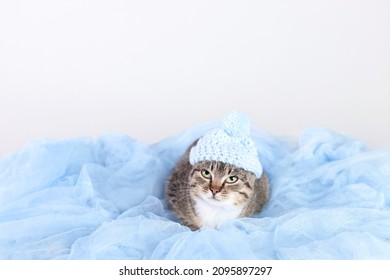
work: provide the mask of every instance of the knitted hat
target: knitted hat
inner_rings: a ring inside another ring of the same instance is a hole
[[[242,113],[238,112],[232,112],[226,116],[221,127],[211,131],[198,140],[197,145],[191,149],[189,158],[192,165],[202,161],[219,161],[231,164],[237,167],[245,170],[254,173],[257,178],[260,178],[262,171],[262,166],[258,158],[255,144],[250,137],[250,121],[249,117]]]

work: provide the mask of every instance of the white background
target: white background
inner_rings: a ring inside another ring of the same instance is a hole
[[[364,0],[292,1],[283,0],[189,1],[118,0],[36,1],[0,0],[0,155],[19,150],[26,142],[44,137],[59,139],[82,136],[97,136],[105,132],[116,131],[149,143],[155,142],[198,124],[220,119],[228,111],[236,109],[246,112],[254,123],[276,135],[297,137],[306,127],[321,126],[361,139],[373,147],[390,147],[390,0]]]

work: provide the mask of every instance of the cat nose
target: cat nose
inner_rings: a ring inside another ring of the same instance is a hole
[[[209,188],[211,189],[210,190],[214,196],[219,192],[221,191],[217,188],[213,186]]]

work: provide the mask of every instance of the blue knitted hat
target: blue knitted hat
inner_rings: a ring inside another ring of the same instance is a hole
[[[189,158],[192,165],[202,161],[219,161],[231,164],[250,172],[254,173],[257,178],[260,178],[262,171],[262,166],[258,158],[255,144],[250,137],[250,119],[245,114],[238,112],[232,112],[225,117],[221,128],[218,128],[211,131],[198,140],[197,145],[191,149]]]

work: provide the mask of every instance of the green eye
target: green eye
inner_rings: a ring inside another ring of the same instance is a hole
[[[227,183],[232,184],[238,181],[238,177],[236,176],[229,176],[226,180]]]
[[[204,178],[209,179],[211,178],[211,174],[208,170],[204,169],[202,171],[201,169],[201,174]]]

